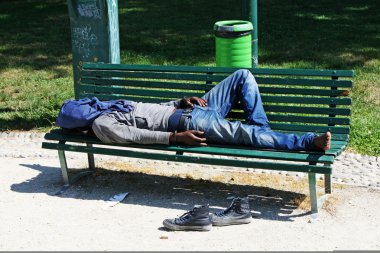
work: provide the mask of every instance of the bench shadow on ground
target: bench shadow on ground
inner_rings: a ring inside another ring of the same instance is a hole
[[[95,174],[84,177],[74,184],[61,194],[56,195],[62,188],[62,183],[60,169],[56,167],[43,166],[38,164],[21,164],[19,165],[41,172],[36,176],[26,181],[11,186],[12,191],[23,193],[44,193],[53,197],[62,198],[70,198],[88,200],[106,200],[118,193],[123,192],[130,192],[129,196],[121,203],[136,205],[142,205],[165,208],[179,209],[185,211],[190,210],[195,204],[209,204],[212,212],[222,210],[230,205],[231,200],[227,197],[240,196],[249,196],[251,210],[254,218],[267,220],[292,221],[296,218],[310,214],[308,210],[300,210],[293,200],[297,199],[299,204],[307,197],[303,194],[294,192],[271,189],[272,188],[230,184],[188,178],[170,177],[131,172],[106,170],[97,168]],[[182,211],[177,214],[180,215]]]

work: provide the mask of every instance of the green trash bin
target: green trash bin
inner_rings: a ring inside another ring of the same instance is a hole
[[[215,39],[216,51],[216,66],[221,67],[239,67],[252,68],[252,33],[253,27],[252,23],[247,21],[237,20],[231,20],[229,21],[219,21],[214,24]]]

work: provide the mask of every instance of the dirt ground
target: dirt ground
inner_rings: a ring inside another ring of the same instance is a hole
[[[252,176],[258,183],[253,186],[247,184],[241,179],[247,177],[248,173],[238,176],[234,172],[202,170],[210,176],[201,176],[202,168],[189,167],[194,176],[175,172],[164,174],[149,175],[131,167],[126,172],[98,169],[96,173],[80,181],[58,196],[62,184],[58,159],[26,158],[2,158],[0,165],[0,250],[196,250],[212,251],[225,250],[290,250],[380,250],[380,191],[367,188],[334,185],[334,191],[319,214],[317,219],[312,219],[307,209],[307,188],[303,179],[287,179],[283,176],[276,178],[271,175]],[[162,226],[163,219],[177,217],[196,204],[210,204],[212,211],[217,211],[229,205],[227,197],[248,195],[254,219],[252,223],[245,225],[222,227],[213,227],[210,232],[172,232],[165,230]],[[104,201],[121,192],[130,192],[123,202],[111,208],[103,209]],[[275,182],[274,188],[264,187],[270,181]],[[112,167],[112,163],[104,163],[103,167]]]

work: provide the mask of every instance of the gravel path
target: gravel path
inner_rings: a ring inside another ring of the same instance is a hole
[[[333,166],[333,183],[345,184],[357,186],[362,186],[380,189],[380,157],[363,155],[347,152],[345,152],[337,158]],[[44,133],[24,132],[0,132],[0,158],[24,158],[31,157],[52,158],[57,157],[57,151],[42,149],[41,144],[43,140]],[[282,174],[285,172],[262,170],[253,170],[253,172],[267,174]],[[286,172],[286,176],[302,177],[307,175],[304,173],[296,173]],[[174,167],[177,165],[173,162],[162,162],[158,161],[158,165],[161,163],[170,168],[170,166]],[[81,154],[70,152],[66,157],[73,159]],[[112,159],[112,157],[106,156],[96,156],[97,159],[102,160]]]
[[[61,194],[55,195],[62,187],[57,151],[42,149],[43,134],[26,132],[0,133],[0,215],[2,219],[0,227],[0,251],[15,250],[99,250],[166,251],[170,250],[233,251],[270,251],[351,250],[380,250],[380,219],[378,213],[380,208],[379,169],[379,158],[346,153],[335,163],[334,181],[343,184],[361,185],[367,187],[345,186],[334,186],[334,194],[330,196],[315,220],[295,200],[303,201],[306,196],[301,193],[282,189],[283,184],[288,181],[297,183],[302,189],[306,187],[299,181],[290,177],[303,177],[305,173],[298,174],[249,169],[246,173],[282,173],[280,183],[281,189],[262,187],[257,185],[231,184],[188,178],[175,177],[144,173],[134,173],[132,169],[140,164],[144,167],[154,166],[159,170],[165,168],[174,175],[180,170],[186,170],[193,175],[197,172],[205,177],[208,172],[214,176],[220,172],[192,164],[181,167],[179,163],[140,160],[131,158],[117,158],[110,156],[96,156],[97,160],[104,160],[104,164],[116,160],[133,167],[128,173],[99,169],[96,176],[84,178],[80,184],[75,184]],[[165,230],[162,226],[163,219],[177,217],[197,204],[210,204],[211,212],[220,211],[230,204],[226,196],[239,195],[248,194],[254,220],[250,224],[239,226],[215,227],[209,232],[174,232]],[[86,160],[84,154],[68,152],[67,157],[70,168],[82,168]],[[106,200],[120,192],[130,192],[123,202],[111,208],[103,209]]]

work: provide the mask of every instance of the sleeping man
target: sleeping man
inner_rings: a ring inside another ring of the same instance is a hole
[[[181,144],[199,146],[205,146],[209,143],[221,144],[242,145],[259,148],[285,150],[317,150],[324,151],[330,149],[331,137],[331,132],[318,136],[313,133],[305,133],[301,135],[276,132],[271,130],[262,102],[257,84],[252,74],[247,70],[238,70],[222,81],[208,92],[201,98],[195,97],[183,98],[179,100],[160,104],[131,102],[131,109],[127,112],[115,110],[101,114],[92,124],[92,128],[96,136],[105,143],[169,144]],[[246,122],[230,121],[225,118],[232,108],[236,106],[240,102],[245,114]]]

